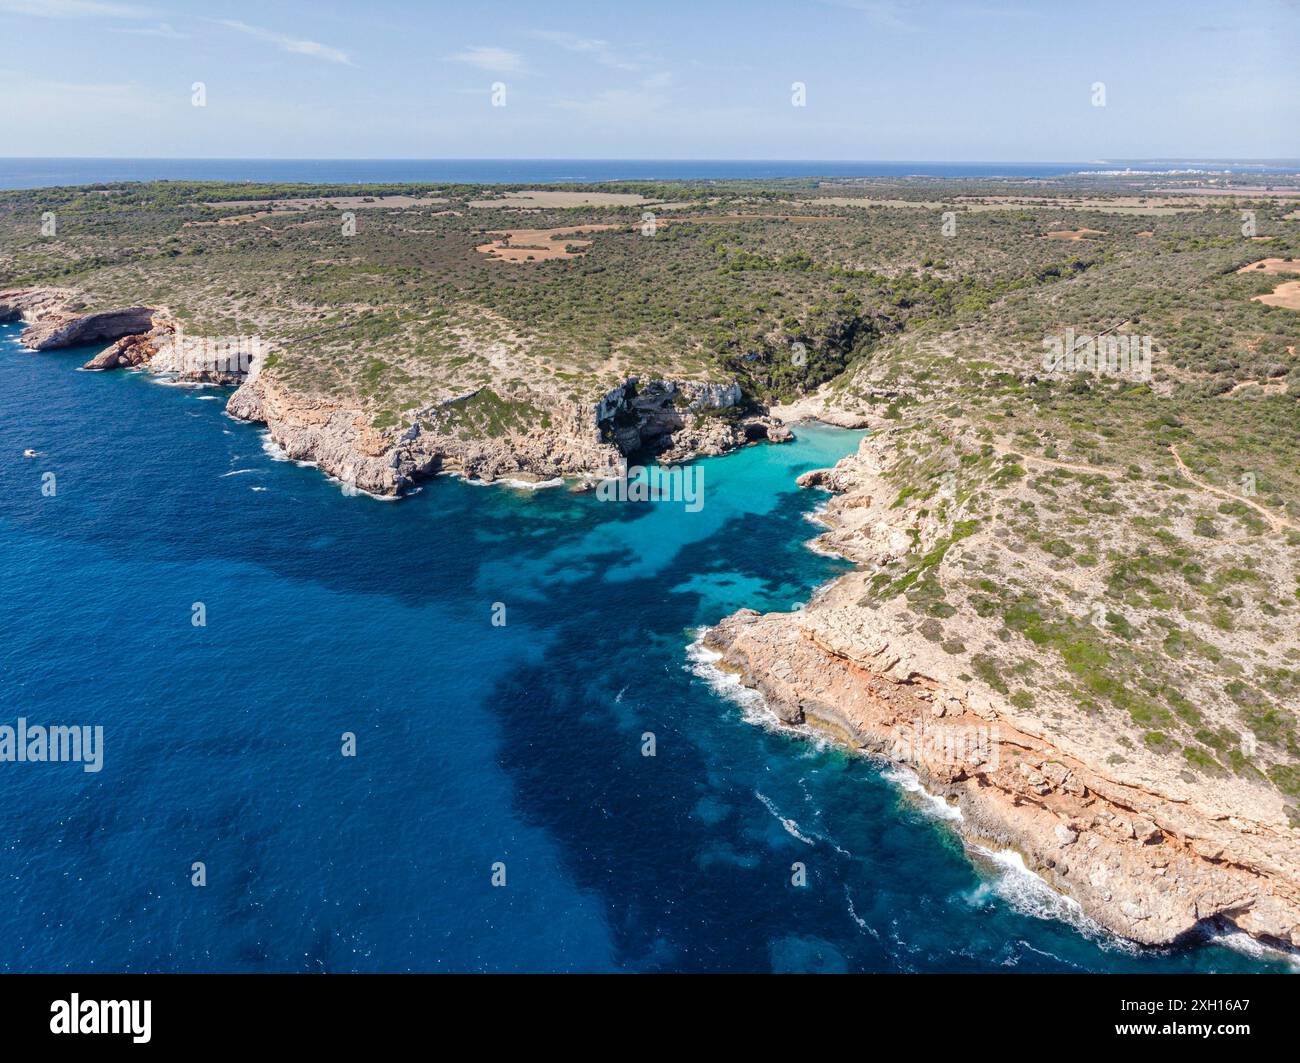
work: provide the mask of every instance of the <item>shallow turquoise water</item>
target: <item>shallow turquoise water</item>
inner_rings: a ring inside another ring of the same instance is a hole
[[[104,770],[88,775],[75,765],[0,764],[0,970],[1260,970],[1281,966],[1218,945],[1148,954],[1111,942],[1027,877],[996,863],[972,862],[948,827],[865,760],[775,731],[695,673],[687,651],[696,628],[742,606],[788,610],[843,567],[805,548],[819,495],[795,489],[794,477],[853,450],[856,434],[810,426],[793,445],[760,447],[704,462],[705,504],[697,514],[669,504],[612,504],[558,490],[523,492],[439,480],[400,505],[344,495],[316,471],[270,458],[257,428],[224,417],[224,392],[164,387],[146,374],[78,374],[86,351],[33,355],[18,348],[16,326],[0,326],[0,719],[104,726]],[[339,755],[343,731],[357,735],[357,757]],[[807,864],[808,886],[791,886],[792,862]],[[206,864],[207,886],[190,885],[193,862]],[[56,474],[56,496],[41,496],[42,473]],[[205,603],[207,627],[191,625],[193,603]],[[641,756],[644,733],[655,734],[656,757]],[[506,886],[490,884],[495,862],[505,863]],[[496,602],[506,606],[506,626],[491,625]]]

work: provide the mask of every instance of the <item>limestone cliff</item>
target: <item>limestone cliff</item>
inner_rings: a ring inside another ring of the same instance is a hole
[[[687,382],[654,381],[640,389],[635,378],[593,403],[547,402],[535,395],[507,396],[514,409],[529,411],[503,429],[474,420],[474,404],[488,392],[486,388],[414,411],[408,425],[391,431],[379,431],[362,412],[333,401],[300,395],[255,364],[227,407],[232,416],[267,424],[272,439],[293,459],[315,463],[329,474],[366,492],[383,495],[401,494],[434,473],[448,472],[484,482],[508,480],[541,482],[569,476],[589,480],[615,475],[629,456],[655,452],[664,462],[679,462],[702,456],[721,454],[758,439],[785,440],[790,432],[762,415],[719,417],[714,411],[741,411],[739,388],[719,388]]]
[[[912,767],[927,788],[960,808],[967,837],[1021,852],[1028,864],[1113,932],[1146,945],[1172,943],[1207,920],[1220,919],[1268,942],[1300,947],[1300,837],[1289,800],[1267,781],[1269,758],[1262,747],[1239,773],[1187,771],[1188,762],[1128,737],[1132,726],[1058,690],[1068,670],[1044,655],[1040,644],[965,606],[958,589],[967,577],[979,589],[1027,576],[1044,593],[1050,574],[1028,571],[1029,557],[999,563],[998,527],[976,499],[950,483],[951,506],[909,496],[886,474],[909,458],[903,429],[867,436],[856,455],[800,479],[803,484],[836,491],[823,516],[830,528],[816,544],[857,561],[860,567],[827,587],[799,613],[763,615],[743,610],[706,632],[704,640],[744,684],[761,692],[783,722],[819,728],[854,746]],[[918,610],[934,593],[892,596],[881,591],[912,580],[907,589],[939,579],[949,590],[942,609]],[[1012,695],[1001,674],[1034,675],[1032,697]],[[1214,709],[1212,676],[1195,696],[1206,725]],[[948,430],[960,442],[962,425]]]
[[[21,336],[24,345],[36,350],[46,350],[87,344],[145,332],[152,328],[155,310],[141,306],[95,312],[83,312],[84,308],[77,305],[75,290],[55,288],[40,288],[0,291],[0,320],[22,319],[29,324]]]
[[[596,479],[616,474],[627,457],[653,454],[666,463],[720,454],[760,439],[786,440],[791,434],[779,421],[746,409],[739,385],[631,378],[587,404],[510,385],[486,387],[412,410],[403,423],[383,425],[364,404],[298,386],[276,375],[272,348],[256,339],[190,336],[167,309],[143,307],[88,312],[75,289],[43,288],[0,292],[0,320],[19,318],[29,323],[21,340],[37,351],[113,340],[83,367],[89,370],[145,368],[191,382],[237,386],[226,408],[233,417],[266,424],[272,440],[292,459],[314,464],[349,487],[381,496],[399,496],[432,474],[450,472],[480,481],[548,481],[562,477]]]

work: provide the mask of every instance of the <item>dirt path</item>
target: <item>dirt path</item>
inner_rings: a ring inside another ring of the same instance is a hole
[[[1111,479],[1120,479],[1124,475],[1122,471],[1104,467],[1065,462],[1026,454],[1015,448],[1010,439],[1003,437],[995,437],[994,441],[999,453],[1003,455],[1015,454],[1024,462],[1037,465],[1090,475],[1100,476]]]
[[[1069,463],[1028,455],[1021,455],[1022,459],[1026,462],[1063,470],[1076,472],[1088,475],[1095,475],[1118,480],[1123,475],[1120,471],[1101,467]]]
[[[1174,445],[1170,444],[1169,449],[1182,476],[1191,483],[1203,490],[1229,500],[1244,504],[1255,510],[1268,521],[1273,532],[1278,533],[1285,529],[1300,531],[1300,524],[1279,515],[1249,498],[1205,482],[1194,475],[1187,466]]]

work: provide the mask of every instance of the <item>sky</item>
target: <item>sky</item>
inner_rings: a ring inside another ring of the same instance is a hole
[[[522,158],[1053,161],[1300,158],[1300,0],[1087,0],[763,0],[472,2],[413,0],[232,2],[173,0],[0,0],[0,155],[213,158]]]

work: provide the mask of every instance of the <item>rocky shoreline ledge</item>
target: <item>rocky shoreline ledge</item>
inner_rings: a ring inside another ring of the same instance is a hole
[[[1151,946],[1175,944],[1210,923],[1228,923],[1270,946],[1300,948],[1300,849],[1277,793],[1233,779],[1196,784],[1158,758],[1128,749],[1119,765],[1108,736],[1065,726],[1053,715],[1014,704],[986,682],[964,673],[958,659],[937,649],[906,610],[893,603],[865,608],[870,575],[889,558],[909,548],[909,528],[929,544],[945,534],[925,509],[892,503],[899,490],[883,477],[893,443],[887,430],[864,439],[857,454],[800,478],[801,485],[835,492],[823,516],[831,529],[815,541],[816,547],[848,557],[862,567],[825,586],[802,611],[761,615],[744,609],[702,633],[702,644],[721,655],[714,665],[736,675],[744,686],[759,692],[783,723],[812,726],[855,750],[876,753],[912,769],[925,789],[961,810],[960,830],[970,842],[1019,852],[1027,865],[1103,927],[1126,939]]]
[[[82,368],[89,370],[144,368],[188,381],[236,387],[225,409],[234,418],[266,425],[272,441],[292,460],[313,465],[350,488],[377,496],[399,497],[433,475],[448,473],[479,481],[547,482],[566,477],[586,486],[618,473],[629,456],[653,452],[662,463],[677,463],[726,453],[756,441],[788,441],[792,434],[780,419],[745,409],[738,385],[630,378],[590,403],[559,403],[540,411],[538,421],[497,435],[466,430],[455,415],[484,388],[412,411],[406,424],[380,430],[363,410],[321,397],[300,394],[267,371],[270,351],[186,334],[167,308],[138,307],[86,313],[74,289],[38,288],[0,291],[0,321],[20,319],[28,323],[21,341],[39,352],[109,340],[113,342]]]

